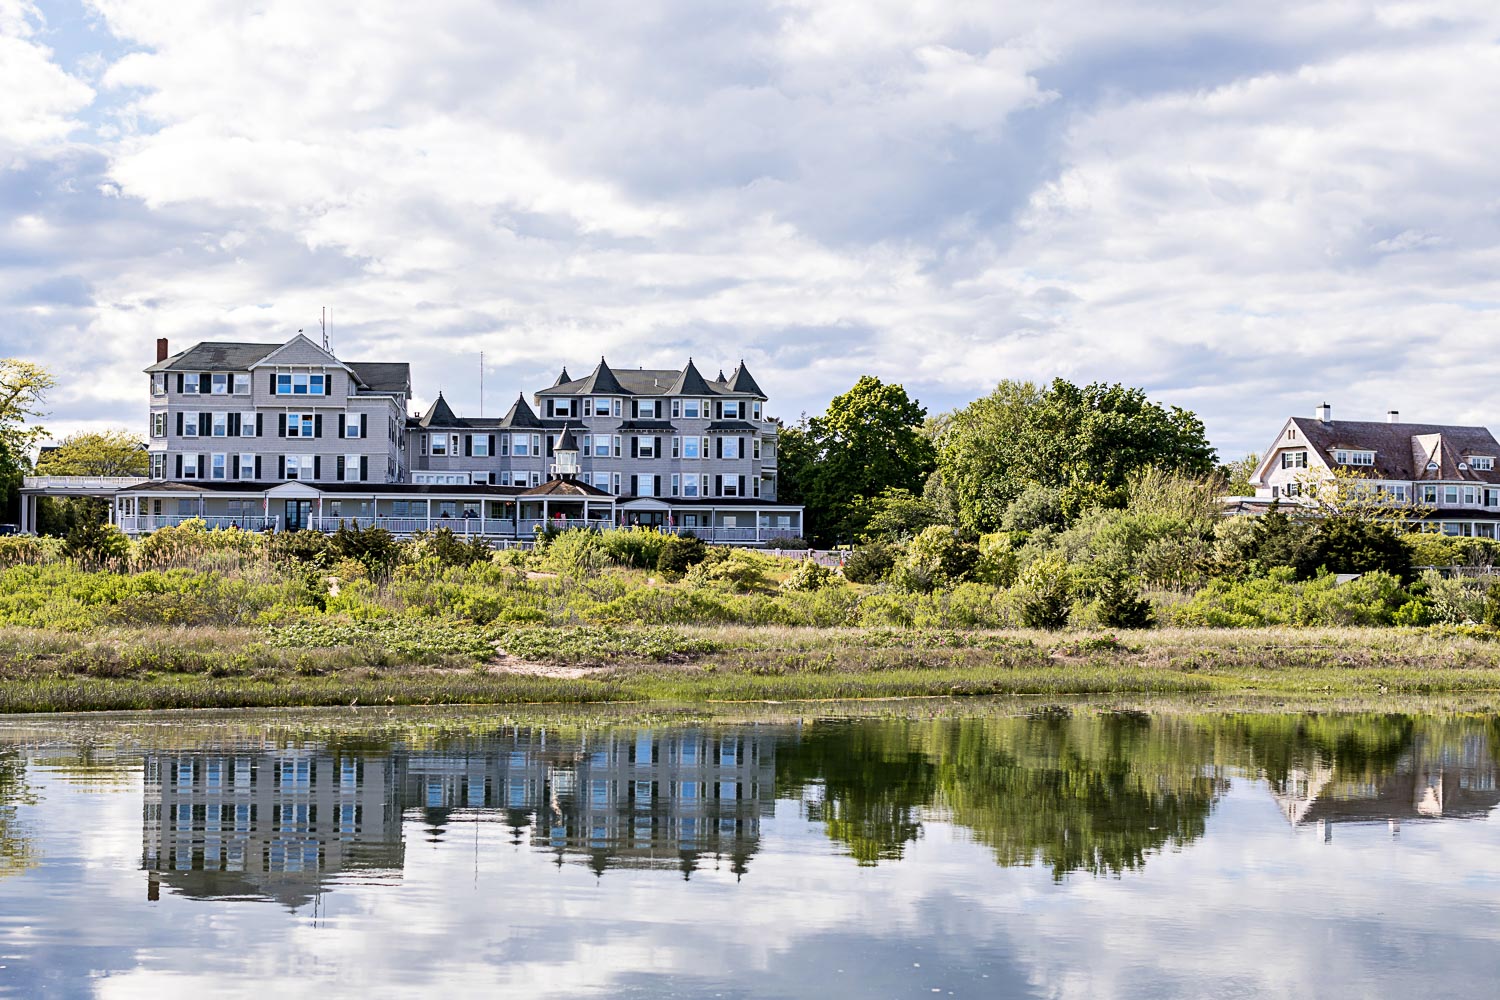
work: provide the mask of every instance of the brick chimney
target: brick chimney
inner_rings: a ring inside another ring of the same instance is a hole
[[[156,342],[156,361],[159,362],[166,360],[169,355],[169,347],[167,338],[158,338]]]

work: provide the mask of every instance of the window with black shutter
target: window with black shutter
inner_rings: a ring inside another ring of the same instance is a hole
[[[206,395],[211,394],[211,376],[207,373],[202,373],[198,375],[199,383],[199,393]]]
[[[324,395],[327,396],[331,395],[331,390],[333,378],[331,374],[325,374],[324,381]]]
[[[321,456],[313,456],[313,479],[316,480],[321,479]]]
[[[368,481],[369,475],[368,469],[369,457],[361,455],[359,462],[359,470],[360,482]]]
[[[723,458],[723,439],[720,437],[715,437],[715,458]]]
[[[197,459],[197,478],[201,480],[206,478],[205,470],[206,468],[206,457],[200,454]]]
[[[722,475],[715,474],[714,480],[715,496],[722,496]]]
[[[174,478],[178,479],[182,479],[183,462],[183,458],[180,454],[175,457],[175,474]]]
[[[359,437],[364,438],[368,435],[368,414],[360,414],[360,424]]]
[[[260,437],[264,436],[264,414],[260,413],[256,413],[256,436]]]
[[[658,474],[653,477],[653,496],[662,496],[661,480],[662,476]]]
[[[346,434],[346,416],[342,413],[338,415],[338,437],[341,439],[345,438]]]
[[[287,418],[285,413],[278,414],[278,437],[286,438],[286,432]]]
[[[286,478],[286,465],[285,456],[278,456],[278,465],[277,480],[283,480]]]
[[[179,437],[183,435],[184,425],[184,415],[180,410],[176,415],[176,432]]]
[[[631,458],[639,458],[639,442],[637,436],[631,435]]]
[[[274,395],[276,392],[276,377],[275,373],[268,374],[268,392]]]
[[[315,414],[314,427],[314,438],[320,438],[323,436],[323,414]]]
[[[345,481],[347,477],[346,464],[346,458],[341,455],[336,457],[336,477],[338,481]]]
[[[467,434],[464,437],[464,453],[465,457],[472,457],[473,447],[473,435]]]
[[[185,379],[183,373],[178,373],[176,377],[177,392],[180,394],[184,392],[184,387]]]
[[[261,480],[262,476],[262,457],[257,455],[254,460],[254,473],[256,480]]]
[[[663,454],[662,447],[662,441],[661,437],[657,436],[654,442],[654,446],[653,457],[661,458]]]
[[[496,456],[496,435],[492,434],[488,436],[488,455],[492,458]]]
[[[746,494],[746,489],[745,476],[741,474],[738,478],[738,490],[737,495],[743,498]]]

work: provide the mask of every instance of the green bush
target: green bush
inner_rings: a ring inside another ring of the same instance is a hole
[[[902,589],[920,592],[926,592],[936,588],[949,588],[961,582],[974,568],[979,558],[979,551],[976,546],[962,539],[957,529],[943,525],[936,525],[925,529],[908,544],[904,555],[897,567],[895,579]]]
[[[877,540],[856,547],[845,560],[843,570],[844,577],[851,582],[861,584],[874,584],[883,581],[891,572],[898,560],[900,553],[898,549],[883,540]]]
[[[975,580],[997,587],[1008,587],[1014,584],[1020,568],[1020,558],[1012,537],[1009,533],[1000,532],[982,535],[979,542],[979,556],[972,574]]]
[[[445,526],[427,532],[417,533],[406,545],[408,557],[417,562],[430,561],[441,567],[466,567],[490,561],[493,551],[488,542],[479,536],[465,541],[449,528]]]
[[[707,547],[702,540],[690,534],[667,536],[663,542],[655,565],[656,571],[669,579],[678,580],[692,567],[704,561],[707,555]]]
[[[1051,554],[1032,561],[1020,574],[1011,594],[1020,622],[1027,627],[1054,630],[1066,627],[1071,611],[1072,586],[1068,564],[1060,555]]]
[[[61,542],[56,539],[25,535],[16,536],[0,536],[0,568],[22,565],[37,565],[61,559]]]
[[[654,569],[658,564],[662,550],[670,536],[654,529],[640,526],[625,527],[604,532],[602,536],[606,550],[611,560],[617,565],[629,568],[648,570]]]
[[[747,549],[729,549],[715,546],[709,550],[704,561],[691,568],[684,579],[687,584],[694,586],[715,586],[737,592],[747,592],[766,588],[769,584],[766,574],[773,558]]]
[[[780,585],[780,590],[787,593],[819,590],[834,584],[835,574],[829,569],[821,565],[811,558],[806,558],[797,563],[791,573]]]
[[[130,550],[130,540],[116,525],[107,522],[81,518],[68,533],[63,544],[63,555],[85,567],[105,567],[125,569]]]
[[[1296,581],[1292,570],[1283,567],[1272,571],[1268,576],[1239,582],[1215,580],[1173,611],[1174,624],[1186,626],[1232,627],[1289,626],[1370,626],[1420,623],[1422,608],[1410,606],[1413,598],[1394,575],[1375,572],[1341,585],[1333,575],[1325,574],[1308,581]]]
[[[388,530],[371,525],[366,527],[351,526],[340,520],[339,528],[329,537],[329,550],[336,559],[358,561],[372,576],[382,576],[389,573],[399,560],[402,552],[402,546]]]
[[[1135,582],[1125,576],[1117,576],[1108,580],[1099,591],[1097,614],[1100,624],[1110,628],[1140,629],[1152,628],[1155,623],[1155,613],[1151,603],[1142,596]]]
[[[271,561],[284,566],[307,565],[324,567],[332,563],[329,536],[321,532],[306,530],[275,532],[267,541],[267,551]]]
[[[560,533],[546,549],[544,564],[547,568],[575,577],[595,576],[610,562],[610,556],[599,532],[588,529],[572,529]]]

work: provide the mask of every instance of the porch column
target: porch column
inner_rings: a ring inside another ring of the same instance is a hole
[[[20,508],[20,528],[23,533],[30,533],[32,530],[32,497],[26,494],[22,494]]]
[[[544,499],[542,505],[542,520],[544,528],[550,525],[549,514],[549,501]]]
[[[431,522],[432,521],[431,508],[432,502],[430,497],[425,500],[426,506],[426,530],[430,531],[432,527]]]
[[[319,530],[326,530],[326,527],[323,523],[324,511],[323,498],[321,494],[319,495],[317,503]]]
[[[761,530],[761,520],[762,512],[758,509],[753,512],[756,528],[756,540],[758,544],[763,540]]]

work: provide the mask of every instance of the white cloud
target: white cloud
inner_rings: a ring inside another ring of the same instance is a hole
[[[341,351],[414,361],[419,392],[474,409],[475,358],[487,354],[491,405],[603,352],[620,365],[748,361],[783,416],[818,407],[865,371],[900,380],[935,407],[963,402],[1005,377],[1121,380],[1200,411],[1227,453],[1259,446],[1283,416],[1333,393],[1340,411],[1498,424],[1487,391],[1497,365],[1474,353],[1500,307],[1494,129],[1486,97],[1500,80],[1491,3],[1225,3],[1068,0],[1046,5],[778,0],[714,10],[683,0],[564,7],[480,2],[193,3],[93,0],[94,21],[48,25],[30,5],[0,0],[0,70],[19,99],[0,103],[0,149],[26,149],[24,162],[1,168],[0,353],[30,355],[60,370],[54,427],[138,422],[153,338],[282,339],[332,305]],[[88,295],[39,319],[31,292],[72,274]]]

